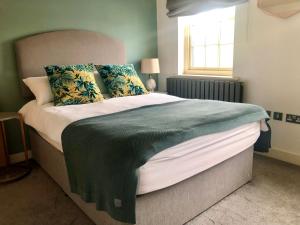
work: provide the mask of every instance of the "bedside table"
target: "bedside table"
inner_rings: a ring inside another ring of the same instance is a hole
[[[28,150],[26,144],[24,125],[23,119],[21,114],[14,112],[0,112],[0,167],[0,183],[4,183],[20,179],[30,173],[31,169],[28,165]],[[23,147],[24,153],[24,158],[26,162],[26,165],[10,165],[9,158],[9,156],[7,146],[6,133],[5,129],[4,122],[12,119],[16,119],[19,120],[20,129]]]

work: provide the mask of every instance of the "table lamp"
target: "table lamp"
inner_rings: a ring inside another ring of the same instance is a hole
[[[160,73],[159,61],[158,58],[145,58],[147,59],[142,59],[141,64],[141,72],[144,74],[148,74],[149,76],[149,78],[146,83],[146,88],[151,92],[153,92],[154,91],[156,87],[156,83],[154,79],[153,79],[151,75]]]

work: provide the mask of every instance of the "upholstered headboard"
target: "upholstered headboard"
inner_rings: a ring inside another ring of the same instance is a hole
[[[121,42],[102,34],[94,32],[79,30],[65,30],[61,31],[56,31],[38,34],[16,41],[16,53],[18,72],[21,79],[29,77],[46,75],[43,66],[54,64],[61,65],[89,63],[100,64],[122,64],[126,63],[125,48]],[[32,95],[28,88],[22,82],[22,92],[24,97],[30,98]]]

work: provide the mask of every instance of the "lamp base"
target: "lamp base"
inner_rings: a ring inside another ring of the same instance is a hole
[[[151,78],[147,80],[146,84],[146,88],[151,92],[153,92],[155,90],[156,86],[156,81],[152,78]]]

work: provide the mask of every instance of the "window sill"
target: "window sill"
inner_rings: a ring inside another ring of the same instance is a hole
[[[183,74],[178,76],[182,76],[182,78],[187,78],[191,79],[196,78],[194,79],[199,79],[199,77],[205,79],[222,80],[229,80],[238,81],[239,79],[239,77],[233,76],[235,77],[231,76],[217,75],[218,74],[214,75],[210,75],[194,74]]]

